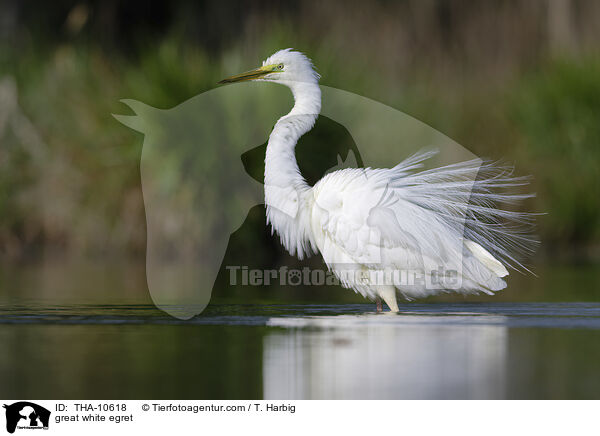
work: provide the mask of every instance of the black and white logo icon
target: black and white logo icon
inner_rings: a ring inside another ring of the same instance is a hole
[[[50,415],[50,411],[43,407],[31,402],[22,401],[7,405],[2,406],[6,409],[6,430],[10,433],[14,433],[16,429],[48,429]]]

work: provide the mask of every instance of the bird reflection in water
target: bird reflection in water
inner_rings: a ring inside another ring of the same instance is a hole
[[[263,367],[263,387],[265,399],[500,399],[505,397],[507,342],[507,327],[503,325],[503,316],[485,317],[485,325],[465,324],[463,315],[445,316],[443,325],[439,316],[389,315],[369,315],[358,316],[347,315],[315,318],[271,318],[268,325],[286,328],[269,334],[264,338]]]

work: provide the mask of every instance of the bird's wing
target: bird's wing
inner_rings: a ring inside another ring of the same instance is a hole
[[[531,241],[516,227],[500,223],[504,220],[521,225],[527,216],[494,207],[497,201],[515,201],[523,196],[497,192],[501,189],[513,187],[524,182],[507,174],[506,169],[476,160],[425,171],[416,171],[432,153],[424,153],[413,156],[392,169],[346,169],[329,174],[313,188],[315,200],[312,215],[313,230],[326,263],[331,267],[342,265],[359,265],[376,269],[421,269],[432,271],[440,268],[460,270],[466,280],[465,286],[481,290],[502,288],[505,284],[500,278],[508,273],[502,262],[511,265],[511,260],[520,266],[513,254],[515,250],[526,248]]]

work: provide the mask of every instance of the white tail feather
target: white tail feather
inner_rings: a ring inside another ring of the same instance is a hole
[[[472,241],[465,241],[465,246],[472,252],[474,256],[498,277],[503,277],[509,274],[506,268],[486,250],[478,244]]]
[[[431,157],[437,152],[432,151],[415,154],[393,168],[394,175],[391,186],[403,189],[403,193],[411,202],[435,213],[451,227],[463,232],[465,240],[471,242],[469,249],[478,259],[501,277],[507,274],[505,265],[517,269],[529,271],[523,264],[523,259],[531,255],[538,243],[532,233],[536,214],[505,209],[500,205],[513,205],[534,195],[513,192],[518,188],[528,184],[528,177],[513,177],[513,168],[509,166],[477,159],[419,172],[414,171],[423,166],[422,162]]]

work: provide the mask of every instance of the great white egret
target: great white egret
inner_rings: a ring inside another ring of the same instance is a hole
[[[267,220],[289,253],[301,258],[319,251],[329,269],[339,277],[343,285],[377,302],[377,310],[381,312],[383,299],[392,312],[398,312],[397,291],[409,299],[449,291],[490,294],[506,287],[507,266],[523,268],[516,255],[530,249],[532,240],[521,226],[530,222],[530,214],[509,211],[495,206],[500,202],[513,202],[528,196],[508,193],[505,189],[527,183],[523,178],[512,177],[509,168],[474,160],[427,170],[418,170],[432,152],[414,154],[395,167],[386,169],[350,168],[329,173],[313,186],[308,185],[299,170],[295,155],[295,147],[300,137],[312,129],[321,109],[321,92],[318,82],[320,77],[309,58],[297,51],[285,48],[270,56],[259,68],[224,79],[220,84],[248,81],[264,81],[283,84],[291,89],[294,99],[293,109],[277,121],[269,137],[265,161],[265,197]]]

